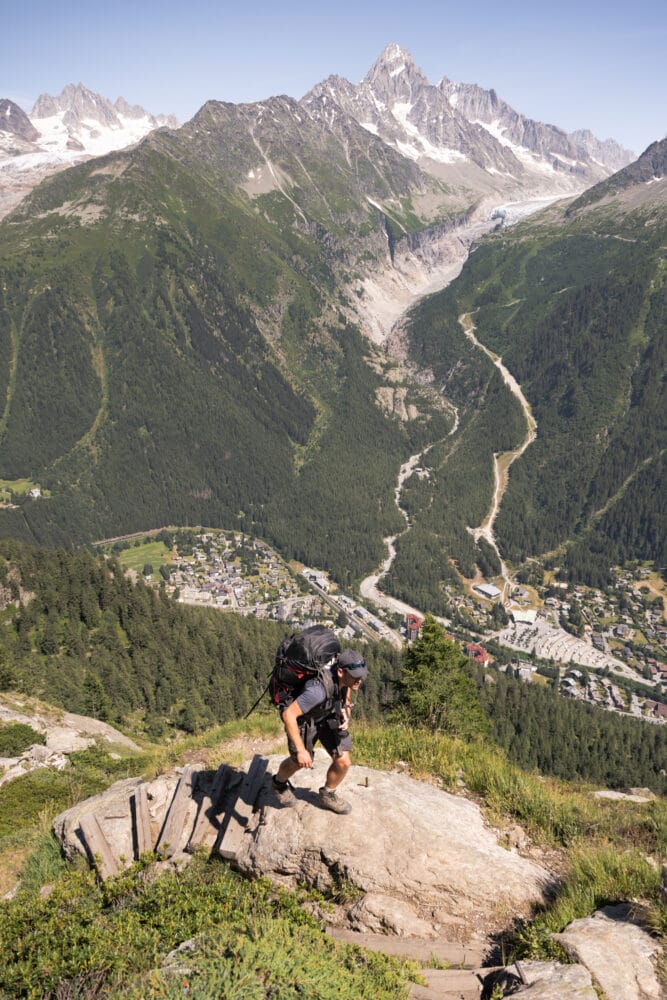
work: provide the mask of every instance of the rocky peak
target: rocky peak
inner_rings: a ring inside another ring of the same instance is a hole
[[[394,42],[386,47],[358,86],[336,76],[329,77],[303,98],[302,104],[329,123],[336,119],[336,105],[366,129],[437,177],[460,185],[464,170],[473,188],[479,185],[485,193],[493,190],[515,198],[519,190],[541,196],[573,194],[631,160],[631,155],[613,142],[601,143],[589,134],[568,135],[562,129],[534,121],[518,113],[492,90],[486,90],[476,84],[457,84],[444,76],[437,86],[430,83],[406,50]]]
[[[364,78],[362,85],[366,85],[375,93],[388,100],[410,99],[412,95],[422,87],[429,87],[429,82],[417,66],[409,53],[396,44],[392,43],[386,47]]]
[[[621,169],[635,159],[635,154],[612,139],[598,140],[590,130],[577,130],[569,134],[570,138],[582,152],[586,156],[596,159],[615,170]]]
[[[146,117],[150,117],[143,107],[139,105],[130,105],[123,96],[119,96],[115,102],[114,107],[118,114],[122,115],[127,118],[140,119]]]
[[[39,138],[39,134],[30,121],[27,115],[19,106],[9,99],[0,99],[0,132],[5,132],[23,139],[29,142],[34,142]]]
[[[39,118],[51,117],[58,114],[64,114],[63,123],[75,129],[84,119],[95,121],[107,127],[118,127],[120,123],[112,103],[106,98],[90,90],[81,83],[66,85],[57,97],[45,94],[39,96],[31,113],[31,118]]]

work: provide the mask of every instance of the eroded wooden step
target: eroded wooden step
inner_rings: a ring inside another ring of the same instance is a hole
[[[131,799],[134,834],[135,850],[137,859],[143,854],[153,849],[153,840],[149,802],[148,787],[147,783],[142,783],[135,791]]]
[[[223,764],[216,773],[209,792],[202,794],[196,821],[186,849],[190,854],[198,848],[204,848],[213,849],[222,829],[224,815],[222,799],[233,772],[229,765]]]
[[[464,944],[438,939],[431,940],[419,937],[388,935],[353,931],[345,928],[329,927],[326,932],[336,940],[344,943],[353,944],[376,951],[425,963],[434,961],[465,970],[477,969],[483,962],[486,945],[481,941],[474,941]]]
[[[238,851],[242,843],[242,839],[255,804],[259,791],[262,786],[268,764],[268,758],[256,754],[251,763],[249,770],[242,783],[235,803],[228,811],[228,818],[226,827],[218,849],[221,856],[228,860],[235,860]]]
[[[196,771],[191,767],[186,767],[181,774],[156,845],[156,851],[168,858],[180,850],[189,839],[189,828],[186,832],[186,827],[192,822],[196,808],[196,803],[194,797],[194,785],[196,778]]]
[[[451,969],[445,970],[436,970],[424,969],[421,974],[426,981],[426,986],[414,984],[411,988],[408,1000],[479,1000],[482,993],[482,981],[475,972],[468,970]]]
[[[103,831],[100,821],[95,813],[88,813],[81,817],[79,827],[91,860],[98,873],[99,877],[103,880],[117,874],[121,868],[120,861],[114,853]]]

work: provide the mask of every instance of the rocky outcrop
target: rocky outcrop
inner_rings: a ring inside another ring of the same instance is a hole
[[[660,946],[630,920],[628,907],[608,908],[590,919],[575,921],[555,938],[578,964],[519,962],[508,968],[482,966],[491,935],[502,930],[540,903],[554,880],[550,872],[526,856],[499,846],[497,831],[487,826],[477,804],[405,775],[355,766],[340,790],[353,806],[351,814],[337,815],[320,808],[317,791],[325,779],[327,761],[318,759],[312,771],[300,771],[294,778],[296,805],[280,805],[270,779],[281,759],[258,756],[238,771],[223,764],[217,773],[186,767],[147,781],[128,779],[60,814],[53,827],[67,857],[84,854],[102,878],[115,874],[150,849],[158,853],[158,869],[184,865],[197,847],[214,851],[250,877],[266,877],[288,888],[304,885],[336,894],[341,902],[323,912],[313,900],[306,905],[329,923],[329,932],[334,939],[427,963],[435,957],[462,972],[425,971],[426,985],[412,988],[411,1000],[460,1000],[513,994],[533,1000],[597,1000],[593,979],[604,988],[607,1000],[658,1000],[662,996],[653,965]]]
[[[590,917],[573,921],[562,933],[553,936],[573,960],[586,967],[603,990],[608,1000],[660,1000],[665,996],[656,974],[655,961],[661,950],[660,944],[632,920],[629,907],[623,906],[607,907]]]
[[[524,982],[515,976],[508,977],[505,972],[505,979],[511,992],[504,994],[518,997],[522,1000],[599,1000],[589,972],[581,965],[564,965],[554,962],[527,962],[520,963]],[[502,987],[503,979],[498,977],[497,981]]]
[[[68,857],[79,851],[93,857],[97,851],[88,841],[85,817],[96,816],[94,837],[108,846],[115,871],[149,848],[170,855],[206,843],[247,875],[266,877],[291,888],[303,883],[321,891],[345,889],[350,899],[339,919],[354,930],[464,941],[506,927],[509,921],[542,900],[552,881],[551,873],[536,863],[499,845],[497,833],[486,825],[477,804],[403,775],[355,767],[344,789],[353,806],[351,815],[337,816],[319,807],[317,790],[324,780],[327,763],[318,760],[314,769],[295,776],[296,806],[282,809],[271,789],[270,773],[275,771],[281,758],[255,758],[246,773],[222,767],[220,777],[190,768],[143,783],[136,779],[117,783],[104,793],[65,811],[53,827]],[[141,814],[148,813],[143,834]]]
[[[349,816],[337,816],[318,808],[317,790],[323,782],[327,764],[323,759],[310,771],[299,772],[293,780],[298,804],[289,810],[277,808],[270,794],[263,805],[261,819],[243,839],[234,864],[246,874],[267,876],[292,887],[302,882],[324,891],[343,883],[351,885],[363,899],[350,908],[349,921],[353,927],[399,934],[409,932],[436,937],[444,932],[464,940],[480,928],[486,932],[506,926],[510,914],[527,913],[532,905],[542,900],[551,882],[550,873],[536,863],[499,845],[497,834],[487,826],[476,803],[403,775],[355,767],[345,784],[345,794],[354,808]],[[268,767],[276,770],[277,758]]]
[[[35,142],[39,137],[39,133],[32,124],[28,116],[19,106],[9,99],[0,99],[0,132],[5,132],[18,137],[28,142]]]
[[[138,752],[140,748],[135,742],[107,723],[88,717],[66,712],[60,712],[26,697],[7,694],[0,697],[0,724],[21,723],[28,725],[45,738],[45,745],[35,744],[15,758],[0,758],[0,785],[40,768],[49,767],[59,770],[66,768],[68,755],[88,748],[101,741],[109,746]]]

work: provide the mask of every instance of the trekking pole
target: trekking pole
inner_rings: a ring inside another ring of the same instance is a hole
[[[251,713],[255,710],[269,689],[273,672],[269,675],[269,679],[266,686],[256,701],[244,717],[244,719],[247,719]]]

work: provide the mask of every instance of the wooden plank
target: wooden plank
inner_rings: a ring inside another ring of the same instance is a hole
[[[354,931],[347,928],[328,926],[325,931],[329,936],[342,943],[353,944],[367,949],[405,958],[422,963],[427,963],[433,959],[461,969],[474,970],[482,964],[487,945],[477,939],[464,944],[443,939],[433,939]]]
[[[81,817],[79,826],[91,858],[100,878],[104,880],[120,871],[119,861],[114,855],[112,849],[103,832],[97,816],[92,812]]]
[[[132,797],[134,801],[134,808],[133,812],[134,818],[136,838],[137,858],[143,854],[153,849],[153,840],[151,830],[151,822],[148,797],[148,786],[146,782],[137,787]]]
[[[209,794],[203,796],[194,828],[186,849],[190,854],[199,847],[206,847],[212,849],[220,833],[222,825],[222,818],[220,814],[220,805],[223,794],[226,789],[232,773],[231,768],[224,763],[217,771]]]
[[[238,797],[229,814],[228,822],[219,849],[220,856],[229,860],[234,860],[241,845],[243,835],[252,812],[256,797],[263,782],[268,764],[268,759],[259,755],[255,755],[246,776],[241,785]]]
[[[193,797],[193,787],[195,772],[192,767],[186,767],[181,774],[156,845],[156,851],[168,858],[178,851],[182,836],[184,823],[187,811]]]

